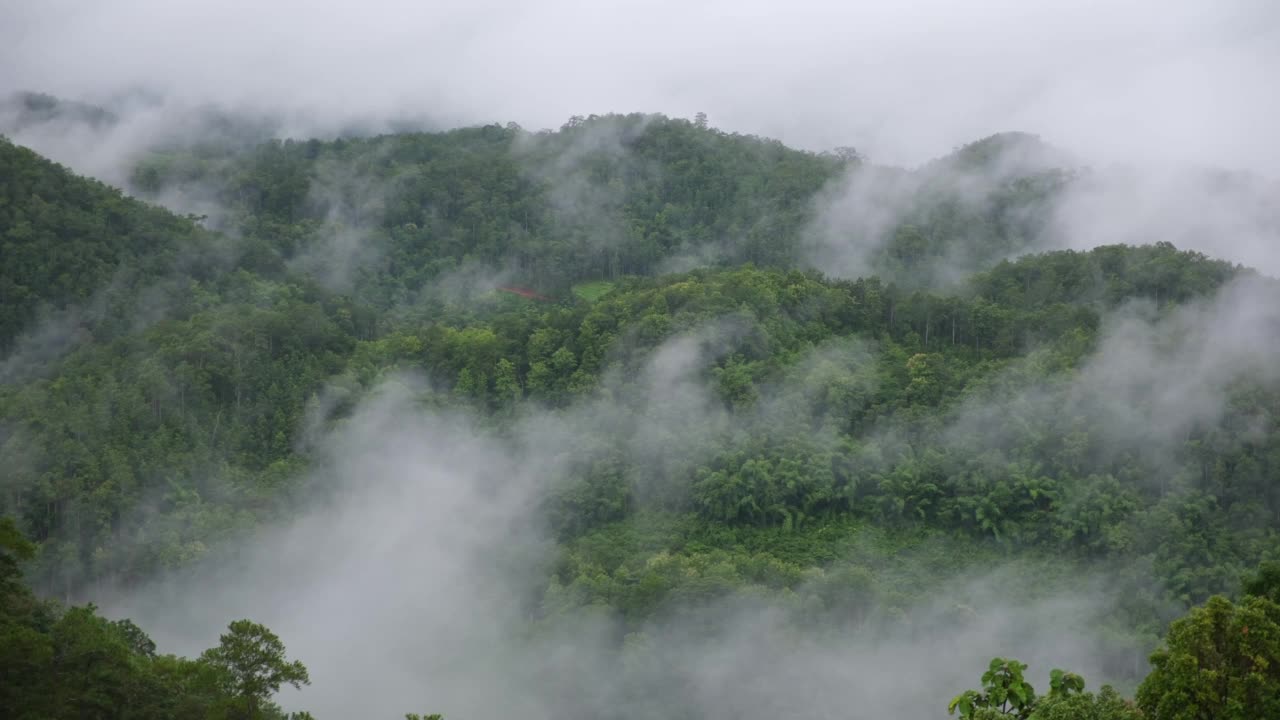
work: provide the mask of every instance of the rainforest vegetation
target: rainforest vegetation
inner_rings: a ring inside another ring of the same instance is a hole
[[[1275,308],[1280,286],[1255,272],[1163,241],[1079,250],[1045,249],[1054,201],[1087,171],[1060,165],[1052,150],[1030,135],[995,135],[912,171],[879,167],[850,149],[820,155],[662,115],[574,118],[557,131],[530,132],[513,125],[339,139],[159,144],[136,160],[128,195],[0,139],[0,703],[0,716],[15,718],[290,717],[272,699],[282,685],[308,685],[308,672],[266,627],[235,619],[217,646],[194,659],[163,655],[136,624],[103,618],[90,602],[214,560],[259,529],[289,522],[317,492],[315,449],[304,439],[342,426],[375,389],[416,376],[423,412],[463,413],[493,437],[516,443],[540,417],[570,427],[554,481],[531,510],[555,551],[527,603],[529,632],[588,610],[606,613],[620,643],[637,643],[656,619],[691,616],[734,597],[788,604],[808,627],[909,626],[921,599],[945,596],[958,568],[1019,568],[1003,593],[1026,598],[1101,572],[1125,602],[1107,621],[1100,679],[1000,658],[971,670],[979,689],[941,688],[960,717],[1103,720],[1280,717],[1280,383],[1261,352],[1278,329],[1274,314],[1238,311],[1240,299]],[[849,183],[892,189],[893,215],[860,241],[862,274],[831,274],[817,261],[843,230],[826,209]]]

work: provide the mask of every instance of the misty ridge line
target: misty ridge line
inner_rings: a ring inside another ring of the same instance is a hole
[[[614,156],[618,155],[618,148],[621,147],[606,134],[604,138],[606,142],[607,154]],[[1003,161],[996,175],[1001,176],[1007,174],[1008,170],[1004,166]],[[592,138],[592,136],[588,136],[589,143],[598,145],[601,141]],[[1011,164],[1025,164],[1026,160],[1016,159]],[[1015,139],[1015,144],[1023,142],[1019,139]],[[639,129],[643,130],[643,126]]]
[[[605,138],[605,142],[612,142],[612,145],[608,145],[609,149],[607,154],[617,155],[621,146],[611,138]],[[994,176],[998,179],[1006,176],[1009,171],[1004,165],[1004,160],[1002,160],[1000,165],[999,163]],[[576,200],[571,202],[565,202],[561,205],[576,206],[595,206],[600,204],[600,202],[583,202],[579,200]],[[613,236],[614,232],[592,232],[594,233],[589,233],[591,237],[609,237]],[[868,233],[873,238],[870,238],[870,243],[877,242],[877,238],[883,238],[883,231]],[[599,225],[603,223],[598,218],[594,218],[587,224],[599,230]],[[323,187],[326,182],[324,178],[320,178],[315,182],[320,183],[318,187]],[[589,137],[588,143],[595,143],[595,145],[599,145],[600,140],[590,140],[590,135]],[[955,265],[954,258],[948,258],[948,262],[947,265]],[[855,252],[860,250],[859,243],[855,241],[854,246]],[[572,192],[581,192],[581,183],[572,186],[580,189]],[[329,218],[333,217],[334,209],[329,209]],[[301,260],[304,265],[306,256],[306,255],[303,255]],[[1017,163],[1025,164],[1025,160],[1020,159]],[[316,191],[316,187],[312,187],[312,196]],[[592,201],[598,201],[600,197],[593,197]],[[943,185],[947,182],[947,178],[943,178]],[[964,182],[957,182],[957,183],[964,187]],[[972,192],[966,190],[965,192],[972,196]],[[614,202],[605,202],[605,205],[610,205]],[[443,282],[444,286],[448,286],[449,282]],[[855,192],[851,194],[858,197],[858,193]],[[499,275],[499,277],[508,277],[504,273],[503,275]],[[357,219],[356,225],[362,224]],[[331,201],[329,205],[334,205]],[[348,252],[352,250],[349,248]],[[573,151],[571,151],[571,157]]]
[[[296,125],[339,127],[371,118],[420,117],[441,128],[510,117],[529,127],[548,127],[585,108],[642,107],[684,117],[702,110],[726,126],[812,148],[852,145],[896,165],[915,165],[968,139],[1011,124],[1059,140],[1072,149],[1147,165],[1166,159],[1195,164],[1221,163],[1274,173],[1280,166],[1268,133],[1280,109],[1267,91],[1275,60],[1276,10],[1266,2],[1231,0],[1208,7],[1196,2],[1133,2],[1112,10],[1100,25],[1095,8],[1060,2],[1028,10],[1000,1],[962,9],[934,0],[908,11],[883,2],[836,6],[811,0],[785,7],[760,4],[729,20],[711,6],[684,14],[679,28],[665,28],[660,19],[678,14],[674,6],[641,2],[589,14],[573,3],[547,2],[531,7],[444,5],[417,8],[396,0],[377,0],[369,7],[344,5],[325,17],[313,17],[282,63],[275,39],[293,32],[306,7],[294,2],[263,16],[251,34],[240,28],[243,5],[166,7],[147,0],[114,0],[65,12],[43,6],[11,8],[0,59],[8,68],[0,93],[29,88],[112,106],[213,103],[244,114],[281,115]],[[110,39],[140,27],[154,29],[124,48]],[[389,72],[387,68],[450,68],[450,73]],[[47,47],[83,48],[50,60]],[[238,34],[236,43],[219,42],[223,33]],[[191,33],[193,20],[205,33]]]
[[[1209,654],[1176,656],[1167,669],[1222,655],[1226,677],[1266,655],[1265,692],[1280,698],[1280,610],[1258,611],[1261,593],[1280,603],[1280,430],[1279,323],[1280,101],[1280,12],[1266,1],[1083,3],[736,3],[733,8],[649,3],[335,3],[321,12],[301,3],[50,0],[0,9],[0,94],[35,89],[0,101],[0,135],[132,195],[113,197],[0,142],[0,515],[37,544],[25,578],[42,593],[137,619],[166,651],[199,652],[237,616],[266,622],[311,669],[314,686],[275,699],[329,717],[397,717],[416,709],[456,718],[937,718],[995,657],[1023,659],[1041,696],[1051,668],[1066,668],[1142,702],[1096,720],[1159,717],[1191,693],[1166,685],[1167,707],[1151,706],[1152,650],[1192,636],[1211,638]],[[77,716],[117,690],[86,673]],[[1214,698],[1205,714],[1231,707],[1263,717],[1245,698]],[[1240,604],[1233,615],[1200,614],[1219,593]],[[514,285],[553,300],[534,304],[495,290]],[[0,523],[0,582],[7,578],[8,526]],[[655,111],[583,116],[584,108]],[[132,197],[183,215],[149,214]]]
[[[206,619],[169,620],[163,608],[152,610],[149,599],[126,599],[117,607],[138,617],[155,618],[158,626],[178,625],[160,633],[177,647],[190,647],[190,633],[206,632],[207,618],[245,611],[268,620],[273,627],[290,629],[288,637],[300,636],[299,656],[322,658],[311,663],[329,679],[323,698],[316,696],[319,707],[358,713],[354,697],[342,697],[339,688],[357,666],[374,667],[396,679],[383,708],[388,714],[422,701],[424,686],[451,711],[485,717],[504,715],[530,697],[536,698],[534,714],[564,714],[563,696],[587,697],[584,715],[610,708],[637,708],[637,712],[661,715],[670,707],[647,700],[683,677],[682,692],[671,694],[687,707],[701,708],[704,716],[728,715],[731,708],[749,716],[763,708],[803,707],[817,717],[835,710],[840,702],[868,701],[888,712],[931,717],[944,703],[949,690],[937,689],[938,697],[889,698],[875,687],[888,684],[875,668],[923,666],[941,638],[973,652],[972,661],[937,669],[932,676],[947,679],[939,684],[962,687],[984,654],[1004,653],[1008,647],[1026,648],[1023,657],[1042,657],[1053,647],[1071,648],[1066,654],[1091,677],[1108,678],[1122,674],[1116,666],[1140,667],[1145,647],[1101,650],[1103,631],[1087,630],[1100,618],[1106,618],[1117,599],[1103,590],[1101,599],[1088,592],[1040,603],[1030,599],[1029,606],[1007,612],[1000,598],[973,601],[972,605],[988,607],[962,629],[938,630],[937,636],[890,632],[870,657],[858,653],[865,650],[861,627],[875,624],[880,609],[854,608],[853,631],[835,634],[835,643],[806,637],[792,641],[788,651],[792,669],[813,670],[771,679],[770,667],[741,659],[761,654],[759,649],[784,644],[788,634],[805,614],[789,605],[795,601],[782,592],[781,609],[766,599],[761,607],[749,599],[716,600],[699,617],[658,620],[632,637],[630,647],[617,654],[619,635],[626,636],[614,620],[597,618],[575,606],[571,590],[560,628],[555,625],[524,645],[512,644],[511,636],[524,637],[520,623],[531,615],[528,607],[510,604],[510,598],[536,596],[541,579],[529,580],[523,574],[553,563],[549,556],[535,554],[552,540],[541,530],[526,528],[543,518],[536,499],[555,485],[549,481],[571,475],[562,469],[574,456],[600,450],[592,435],[602,432],[627,439],[620,453],[636,466],[652,462],[657,468],[641,480],[666,478],[677,486],[688,484],[690,474],[709,487],[714,473],[743,476],[729,468],[707,467],[701,475],[699,465],[714,465],[707,456],[713,445],[699,445],[700,432],[727,438],[728,447],[749,442],[768,428],[815,414],[812,396],[783,380],[776,387],[757,390],[758,397],[731,413],[723,409],[723,388],[731,385],[732,358],[728,348],[750,346],[753,336],[751,314],[722,316],[682,333],[640,356],[639,364],[604,373],[599,383],[612,398],[609,403],[575,402],[561,412],[544,414],[531,405],[494,439],[488,429],[471,428],[480,421],[418,408],[408,399],[418,394],[395,384],[372,392],[370,400],[342,399],[337,429],[328,433],[314,426],[309,432],[324,439],[307,442],[319,465],[333,469],[326,481],[346,494],[331,507],[301,513],[301,518],[285,525],[283,541],[270,534],[255,536],[251,545],[270,558],[273,546],[284,545],[274,560],[247,559],[248,567],[235,569],[210,593],[199,576],[190,581],[198,590],[177,589],[201,600],[175,602]],[[1262,286],[1229,285],[1203,307],[1124,307],[1101,318],[1104,330],[1094,357],[1085,361],[1079,375],[1102,387],[1102,392],[1069,379],[1065,395],[1051,395],[1048,403],[1039,402],[1037,377],[1026,377],[1030,390],[1019,387],[1020,369],[1012,368],[1007,375],[1014,396],[1006,406],[982,407],[987,401],[977,393],[955,418],[945,418],[941,435],[964,438],[989,426],[990,418],[1009,417],[1008,409],[1030,404],[1039,409],[1025,414],[1042,423],[1066,396],[1066,406],[1089,422],[1099,417],[1119,428],[1141,427],[1147,434],[1120,437],[1113,447],[1088,448],[1085,453],[1105,458],[1126,453],[1142,443],[1155,441],[1153,464],[1161,458],[1160,447],[1171,447],[1191,432],[1186,423],[1212,424],[1220,419],[1231,378],[1254,374],[1265,387],[1274,384],[1270,373],[1257,374],[1260,359],[1270,353],[1272,294]],[[866,368],[881,348],[856,341],[836,341],[790,360],[789,366],[802,376],[812,367],[811,376],[841,379],[844,389],[855,397],[874,393],[882,380]],[[618,195],[611,190],[598,194],[589,184],[571,181],[555,209],[571,222],[586,226],[585,241],[600,237],[605,250],[622,234],[616,214]],[[885,231],[895,223],[884,221],[862,231],[838,231],[825,237],[852,238],[847,246],[835,245],[834,251],[853,268],[881,261],[876,253],[890,246],[890,258],[911,260],[912,243],[931,240],[926,233],[904,233],[886,240]],[[307,628],[323,625],[328,617],[348,617],[364,598],[350,599],[344,587],[379,587],[392,589],[371,604],[382,611],[377,619],[349,619],[341,629],[342,638],[365,638],[356,664],[332,638],[315,638]],[[866,475],[884,480],[896,470],[895,450],[922,455],[902,446],[895,428],[874,426],[860,436],[885,444],[885,460],[865,459]],[[960,203],[976,201],[980,209],[990,186],[1003,186],[1005,173],[978,171],[977,178],[948,168],[939,184],[958,183]],[[1036,626],[1038,618],[1062,616],[1063,606],[1077,613],[1078,626],[1049,628],[1034,637],[1008,629],[1021,623]],[[1154,366],[1191,381],[1163,389],[1143,379],[1147,369]],[[602,143],[590,141],[605,157],[630,168],[629,161],[606,131]],[[421,636],[437,638],[439,646],[454,652],[437,653],[404,632],[404,628],[422,626]],[[380,204],[387,195],[357,181],[350,194]],[[325,599],[300,612],[297,607],[297,588],[318,588],[312,595]],[[878,682],[853,682],[842,673],[825,669],[858,666]],[[833,190],[845,207],[871,204],[856,190]],[[639,484],[641,503],[650,493],[658,507],[673,489]],[[615,681],[598,681],[600,668],[625,669],[628,663],[639,668]],[[838,443],[835,432],[821,429],[806,441],[823,448]],[[931,325],[927,314],[921,330],[937,344],[945,337],[945,324]],[[786,588],[800,596],[816,593],[820,580],[796,582]],[[926,605],[908,611],[926,616],[925,626],[955,609],[937,610]],[[294,584],[273,585],[259,580],[279,573],[289,567]],[[666,174],[650,172],[644,163],[636,163],[636,174],[649,181],[664,182]],[[1003,443],[988,437],[970,446],[967,439],[956,444],[1001,451]],[[1015,582],[981,578],[970,592],[980,597],[987,586]],[[963,264],[964,248],[943,256],[942,267]],[[855,570],[841,581],[856,589],[868,581]],[[339,241],[360,249],[368,242],[368,236],[357,234]],[[647,338],[648,327],[621,328],[622,345],[631,333]],[[508,556],[510,546],[528,546],[535,557]],[[680,561],[654,555],[654,567],[679,567]],[[487,694],[482,689],[513,684],[520,692]],[[612,409],[618,398],[625,398],[634,412],[618,414]],[[916,363],[923,393],[930,360]],[[310,183],[302,190],[308,198],[324,192],[323,184]],[[467,274],[439,276],[465,286],[473,282]],[[840,222],[861,223],[862,211],[845,212]],[[1153,407],[1151,414],[1135,416],[1121,412],[1145,405]],[[721,371],[714,386],[708,382],[709,359]],[[338,559],[334,565],[316,569],[318,554]],[[339,527],[333,537],[317,544],[314,534]],[[539,666],[532,659],[550,654],[557,663]],[[368,540],[367,527],[386,528],[386,533]],[[1161,365],[1160,357],[1171,350],[1176,351],[1174,362]],[[1240,323],[1228,322],[1239,308],[1248,308]],[[1113,401],[1118,396],[1137,402],[1117,408]],[[1101,582],[1125,570],[1103,569]],[[457,618],[489,617],[483,626]],[[435,607],[425,600],[435,593],[445,595]],[[387,558],[389,565],[367,562],[368,556]],[[425,293],[435,292],[434,280],[421,284]],[[477,268],[482,281],[487,268],[481,263],[463,268]],[[1170,423],[1144,427],[1152,419],[1170,419]],[[395,663],[379,657],[390,646]],[[904,195],[910,197],[922,191],[914,183]],[[1069,227],[1077,220],[1073,211],[1062,222]],[[1021,618],[1006,626],[1000,618],[1011,615]],[[311,554],[317,546],[331,548],[329,553]],[[970,631],[982,638],[985,646],[970,640]],[[803,704],[813,695],[823,707]],[[489,535],[489,527],[505,528],[507,532]],[[335,385],[350,386],[339,372]],[[462,516],[475,524],[459,528]],[[838,645],[845,638],[856,652]],[[1178,342],[1180,334],[1200,341]],[[267,599],[244,597],[261,591]],[[1043,662],[1062,663],[1059,654]],[[504,435],[515,435],[514,450]],[[745,686],[758,691],[736,695]],[[556,448],[549,458],[540,448]],[[883,612],[890,615],[901,607],[894,605]],[[345,285],[340,281],[328,290],[339,290]],[[710,624],[715,632],[698,634]],[[405,567],[413,579],[401,579]],[[576,157],[568,167],[582,167]],[[545,595],[556,596],[549,583]],[[437,311],[430,304],[420,313]],[[945,276],[927,282],[949,282]],[[551,681],[551,692],[539,687]],[[369,643],[368,638],[388,639]]]
[[[895,273],[895,264],[911,257],[911,243],[940,258],[932,268],[911,275],[954,282],[996,260],[1026,253],[1064,248],[1083,249],[1111,243],[1144,244],[1162,239],[1275,273],[1267,248],[1280,229],[1278,210],[1264,199],[1275,195],[1277,181],[1245,175],[1130,170],[1084,171],[1079,159],[1054,149],[1029,136],[1010,133],[975,144],[954,157],[935,160],[910,173],[855,162],[845,180],[831,184],[815,197],[811,225],[804,230],[803,249],[793,258],[838,276]],[[533,178],[550,182],[550,200],[559,215],[560,230],[580,238],[577,253],[606,253],[626,234],[616,209],[626,197],[614,184],[583,182],[583,162],[606,156],[621,167],[621,176],[652,173],[655,167],[634,167],[627,146],[645,126],[636,127],[588,121],[562,154],[532,170]],[[341,241],[349,233],[358,238],[376,218],[352,223],[349,211],[335,224],[333,197],[322,176],[307,180],[317,186],[313,195],[330,197],[327,235],[318,240],[310,268],[345,267],[342,262],[325,262],[326,253],[358,254],[357,267],[374,268],[385,253],[387,240]],[[945,218],[951,206],[970,217],[991,214],[1008,235],[1002,247],[973,248],[971,242],[954,243],[956,225]],[[744,259],[740,239],[729,236],[701,241],[686,252],[687,259],[667,260],[667,269],[687,270],[693,266]],[[177,200],[167,188],[155,199],[182,202],[175,210],[217,215],[206,198],[215,193],[192,186],[182,192],[193,200]],[[997,206],[1012,192],[1023,192],[1030,183],[1039,204],[1018,208],[1004,218]],[[537,146],[520,138],[547,138],[546,132],[516,136],[512,152],[529,155],[520,145]],[[372,195],[385,198],[396,181],[381,177]],[[130,166],[147,152],[140,146],[126,152]],[[918,236],[897,238],[905,228]]]

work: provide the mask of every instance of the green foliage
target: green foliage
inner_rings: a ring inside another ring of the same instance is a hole
[[[0,390],[0,418],[11,430],[0,446],[11,480],[0,502],[42,546],[33,576],[41,587],[72,598],[85,583],[128,583],[197,560],[228,537],[285,513],[305,462],[294,446],[303,423],[340,417],[362,391],[393,371],[421,369],[453,392],[448,400],[503,419],[521,417],[521,408],[574,406],[605,388],[616,411],[584,432],[573,469],[547,503],[554,532],[566,540],[647,507],[695,513],[708,522],[777,526],[797,532],[816,520],[847,515],[897,528],[936,527],[1002,543],[1048,547],[1098,559],[1153,554],[1173,594],[1189,603],[1235,586],[1231,568],[1254,565],[1271,535],[1280,500],[1267,492],[1259,454],[1271,446],[1237,441],[1257,429],[1254,403],[1232,404],[1211,449],[1194,437],[1187,451],[1157,463],[1113,451],[1103,428],[1057,412],[1060,402],[1009,406],[1005,438],[995,449],[981,433],[960,443],[947,425],[969,404],[1001,404],[1027,389],[1067,398],[1070,376],[1096,341],[1099,294],[1069,292],[1047,305],[996,305],[982,296],[987,279],[956,297],[906,292],[871,279],[835,282],[812,274],[748,268],[624,280],[593,304],[506,306],[444,313],[431,322],[409,321],[373,334],[359,307],[307,284],[277,283],[239,272],[218,282],[199,311],[69,355],[56,377]],[[706,386],[744,434],[725,433],[692,417],[652,417],[645,368],[664,344],[703,336],[690,382]],[[625,444],[638,425],[657,425],[666,436],[661,462],[637,463]],[[1106,249],[1023,259],[1057,274],[1117,253]],[[1046,312],[1063,319],[1064,334],[1026,355],[1019,338],[1046,326]],[[1133,256],[1155,253],[1193,268],[1208,261],[1166,248],[1136,248]],[[1173,462],[1183,465],[1174,483],[1144,481]],[[1210,468],[1232,468],[1229,482]]]
[[[1078,675],[1058,669],[1052,669],[1050,675],[1050,688],[1049,697],[1064,697],[1083,692],[1084,686],[1084,679]]]
[[[575,284],[571,289],[574,295],[588,302],[594,302],[610,292],[614,288],[614,283],[603,281],[594,281]]]
[[[968,690],[952,699],[948,706],[948,714],[957,714],[967,720],[984,717],[987,710],[994,710],[1003,715],[1024,720],[1029,717],[1035,703],[1036,697],[1033,687],[1024,679],[1023,672],[1027,666],[1017,661],[994,657],[982,678],[983,690]]]
[[[195,152],[158,154],[143,161],[134,179],[151,193],[199,185],[230,211],[229,225],[285,260],[324,263],[325,243],[355,226],[382,255],[376,273],[356,273],[356,293],[377,305],[388,306],[413,297],[439,275],[476,264],[519,267],[523,284],[554,294],[566,293],[574,283],[656,272],[675,254],[705,253],[728,237],[742,238],[726,252],[725,262],[792,263],[815,193],[845,165],[836,158],[791,150],[776,142],[722,133],[682,120],[636,114],[596,116],[569,123],[558,132],[528,133],[514,126],[491,125],[436,133],[411,133],[328,142],[275,142],[209,159]]]
[[[949,713],[971,720],[997,720],[1001,718],[1017,718],[1025,720],[1140,720],[1144,715],[1133,703],[1124,699],[1111,686],[1104,686],[1097,695],[1084,692],[1084,680],[1080,676],[1057,669],[1052,670],[1050,676],[1050,693],[1038,697],[1023,677],[1026,666],[1014,660],[994,658],[982,678],[983,690],[968,690],[955,697],[949,705]]]
[[[1031,715],[1029,720],[1141,720],[1145,717],[1132,701],[1124,699],[1114,688],[1104,685],[1098,694],[1080,692],[1069,695],[1056,696],[1052,695],[1040,699]]]
[[[968,690],[952,699],[948,710],[965,718],[1011,717],[1041,720],[1188,720],[1207,718],[1235,720],[1278,716],[1280,702],[1280,606],[1262,596],[1247,596],[1237,605],[1217,595],[1172,624],[1164,647],[1151,656],[1152,671],[1138,688],[1136,703],[1123,699],[1113,688],[1105,685],[1097,695],[1084,692],[1084,681],[1079,676],[1054,669],[1050,675],[1050,694],[1038,698],[1023,678],[1024,665],[1013,660],[993,659],[983,678],[983,690]]]
[[[206,278],[216,269],[214,238],[189,221],[125,197],[120,191],[77,176],[30,151],[0,138],[0,271],[0,354],[12,350],[19,334],[29,329],[37,314],[54,315],[62,311],[72,311],[59,333],[103,338],[125,333],[134,325],[132,307],[140,291],[181,265],[185,277]]]
[[[18,575],[7,574],[0,591],[0,716],[17,720],[39,720],[133,718],[152,720],[177,717],[219,720],[230,718],[281,718],[285,717],[269,699],[282,683],[307,684],[306,669],[298,662],[285,662],[279,640],[264,627],[245,621],[235,622],[220,644],[196,661],[156,653],[156,646],[143,630],[128,620],[110,621],[98,615],[92,605],[66,608],[37,600]],[[12,561],[27,556],[29,549],[8,518],[0,518],[0,549],[6,574],[15,566]]]
[[[1280,606],[1264,597],[1248,596],[1235,605],[1224,597],[1216,596],[1171,625],[1165,645],[1151,657],[1152,671],[1138,689],[1137,702],[1147,716],[1156,720],[1189,720],[1195,718],[1219,718],[1226,720],[1280,716]]]
[[[33,558],[37,547],[27,540],[18,529],[11,517],[0,517],[0,593],[7,595],[17,593],[22,579],[20,564]]]
[[[1104,402],[1082,401],[1077,383],[1094,358],[1108,312],[1138,300],[1167,315],[1212,294],[1246,270],[1162,243],[1021,256],[1072,179],[1033,137],[995,135],[909,175],[910,196],[869,263],[878,275],[842,281],[799,270],[821,191],[845,173],[873,173],[853,152],[817,155],[660,116],[577,117],[558,132],[528,133],[512,125],[334,140],[168,149],[148,156],[135,171],[135,186],[150,196],[201,186],[224,210],[217,235],[0,141],[0,351],[7,355],[44,329],[63,339],[54,353],[6,357],[0,384],[0,676],[0,713],[7,717],[101,717],[127,707],[131,717],[284,717],[268,700],[281,684],[307,684],[307,674],[267,629],[242,620],[197,661],[162,655],[136,625],[38,601],[22,580],[69,602],[105,585],[136,585],[202,558],[260,524],[288,516],[307,492],[308,436],[341,421],[370,388],[402,371],[424,373],[439,390],[428,402],[475,412],[499,437],[541,412],[575,423],[563,475],[543,500],[548,529],[561,545],[534,624],[588,605],[608,608],[629,632],[661,613],[694,612],[721,598],[769,595],[821,624],[889,623],[959,568],[1025,560],[1057,582],[1087,564],[1150,565],[1154,589],[1132,593],[1114,636],[1120,647],[1151,641],[1162,631],[1168,602],[1186,607],[1244,584],[1246,599],[1229,611],[1216,599],[1175,626],[1138,698],[1148,717],[1172,717],[1193,700],[1228,718],[1267,708],[1278,570],[1258,563],[1276,548],[1280,501],[1271,478],[1280,456],[1280,390],[1245,374],[1231,379],[1221,412],[1157,448],[1114,438]],[[1133,719],[1138,713],[1110,689],[1086,694],[1080,677],[1054,670],[1048,695],[1036,697],[1018,662],[1000,660],[950,708],[965,717]],[[528,302],[484,290],[498,270],[558,301]],[[339,255],[355,236],[359,256]],[[74,673],[49,673],[55,658]]]
[[[1260,565],[1255,573],[1246,579],[1242,587],[1242,594],[1268,599],[1275,603],[1280,603],[1280,562],[1274,561],[1267,561]]]
[[[223,692],[242,706],[245,718],[251,719],[260,717],[261,710],[271,696],[285,683],[298,688],[310,684],[309,674],[302,662],[286,660],[284,645],[275,634],[263,626],[247,620],[238,620],[229,624],[229,632],[221,635],[219,646],[206,651],[200,658],[223,677]]]

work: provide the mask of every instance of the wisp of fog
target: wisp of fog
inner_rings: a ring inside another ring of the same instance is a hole
[[[159,144],[189,142],[229,118],[237,140],[323,137],[513,121],[529,128],[556,127],[573,115],[641,110],[689,118],[701,110],[725,131],[760,134],[815,151],[850,145],[866,156],[815,197],[803,263],[839,278],[868,275],[892,231],[930,182],[966,189],[958,201],[978,203],[1009,178],[1005,164],[965,172],[929,163],[965,143],[1009,129],[1038,134],[1072,175],[1041,228],[1017,252],[1165,241],[1280,274],[1280,92],[1280,5],[1268,0],[1084,2],[705,2],[413,2],[393,0],[342,3],[126,0],[0,1],[0,94],[36,90],[104,107],[110,115],[39,120],[2,108],[0,132],[79,171],[128,188],[138,159]],[[181,574],[100,601],[111,615],[134,617],[167,652],[194,653],[213,644],[229,619],[248,616],[271,627],[310,669],[315,686],[279,699],[325,717],[398,717],[407,712],[442,712],[451,718],[935,718],[993,655],[1019,657],[1041,675],[1056,665],[1105,681],[1117,662],[1142,666],[1143,648],[1107,649],[1105,620],[1144,574],[1083,573],[1072,588],[1009,595],[1018,567],[956,568],[940,596],[909,608],[907,623],[877,604],[869,621],[817,630],[806,623],[804,592],[737,594],[694,611],[653,617],[638,631],[602,608],[554,608],[556,544],[546,529],[543,499],[564,480],[589,428],[609,428],[630,457],[697,465],[696,433],[749,436],[752,419],[733,417],[712,399],[701,370],[740,328],[727,318],[659,346],[635,377],[609,376],[595,395],[559,411],[530,408],[507,428],[431,403],[432,384],[414,376],[386,380],[341,421],[318,417],[305,436],[311,496],[293,520],[257,531]],[[1000,449],[992,418],[1065,413],[1116,428],[1114,452],[1159,451],[1185,439],[1187,422],[1215,420],[1234,377],[1248,372],[1273,385],[1277,299],[1273,286],[1251,277],[1171,316],[1137,303],[1109,315],[1099,353],[1063,386],[973,396],[945,420],[951,442]],[[381,255],[375,228],[389,189],[338,165],[325,165],[311,184],[309,200],[328,209],[328,235],[293,265],[340,292]],[[621,236],[614,193],[575,177],[576,150],[528,170],[549,192],[557,222],[604,247]],[[50,317],[0,368],[0,382],[65,350],[75,317]],[[450,297],[500,284],[510,269],[464,264],[429,290]],[[797,365],[807,372],[862,364],[870,345],[859,341],[819,348]],[[220,209],[197,187],[157,199],[176,211],[218,216]],[[936,280],[958,281],[975,263],[959,245]],[[679,270],[716,262],[715,248],[698,248],[669,262]],[[586,151],[627,154],[619,136],[588,136]],[[766,397],[758,413],[789,412]]]
[[[629,452],[643,456],[708,423],[730,433],[746,429],[712,404],[698,377],[733,323],[674,338],[654,351],[633,385],[648,401],[633,415],[609,399],[621,383],[563,412],[533,411],[506,434],[485,429],[464,413],[430,409],[431,385],[409,377],[390,378],[350,416],[310,436],[316,455],[312,502],[296,521],[258,533],[182,575],[135,590],[107,604],[109,613],[139,618],[166,650],[192,653],[212,643],[228,617],[251,616],[273,627],[311,670],[314,686],[280,698],[326,717],[392,717],[418,708],[468,718],[653,717],[746,718],[937,717],[952,692],[972,684],[973,670],[995,654],[1014,654],[1046,672],[1052,662],[1102,678],[1118,658],[1107,651],[1106,620],[1131,585],[1101,573],[1077,575],[1071,589],[1010,592],[1027,582],[1016,563],[982,569],[956,567],[939,595],[908,609],[906,623],[877,604],[842,627],[817,627],[806,621],[806,588],[782,595],[739,593],[690,611],[658,615],[624,638],[621,619],[595,607],[555,607],[547,579],[555,551],[540,514],[540,498],[560,481],[586,426],[618,427]],[[800,366],[866,361],[865,347],[844,344],[818,351]],[[1128,648],[1118,661],[1140,665],[1142,652]]]
[[[1272,130],[1280,120],[1280,98],[1271,90],[1280,57],[1280,8],[1267,0],[1079,2],[1064,0],[1031,4],[1005,0],[959,4],[937,0],[904,4],[876,0],[834,4],[816,0],[682,3],[658,0],[587,4],[565,0],[413,3],[402,0],[328,3],[322,8],[296,0],[271,3],[140,0],[52,0],[0,3],[0,91],[33,90],[105,104],[158,95],[179,106],[212,104],[240,111],[271,112],[299,137],[363,122],[379,124],[415,118],[440,126],[513,120],[527,127],[554,127],[571,115],[636,110],[688,117],[702,110],[720,127],[777,138],[812,150],[851,144],[882,163],[916,165],[964,142],[1004,129],[1025,130],[1102,161],[1195,163],[1280,172],[1280,149]]]

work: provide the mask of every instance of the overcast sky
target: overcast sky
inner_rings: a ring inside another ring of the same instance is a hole
[[[851,144],[880,161],[915,164],[989,133],[1007,129],[1029,130],[1098,162],[1174,160],[1280,172],[1280,91],[1280,2],[1265,0],[828,1],[542,0],[521,3],[486,0],[319,2],[312,0],[0,0],[0,90],[30,89],[98,101],[130,87],[144,87],[192,101],[292,112],[336,122],[357,115],[425,114],[444,125],[514,120],[529,128],[556,127],[572,114],[645,111],[689,117],[701,110],[723,129],[761,134],[815,150]]]

